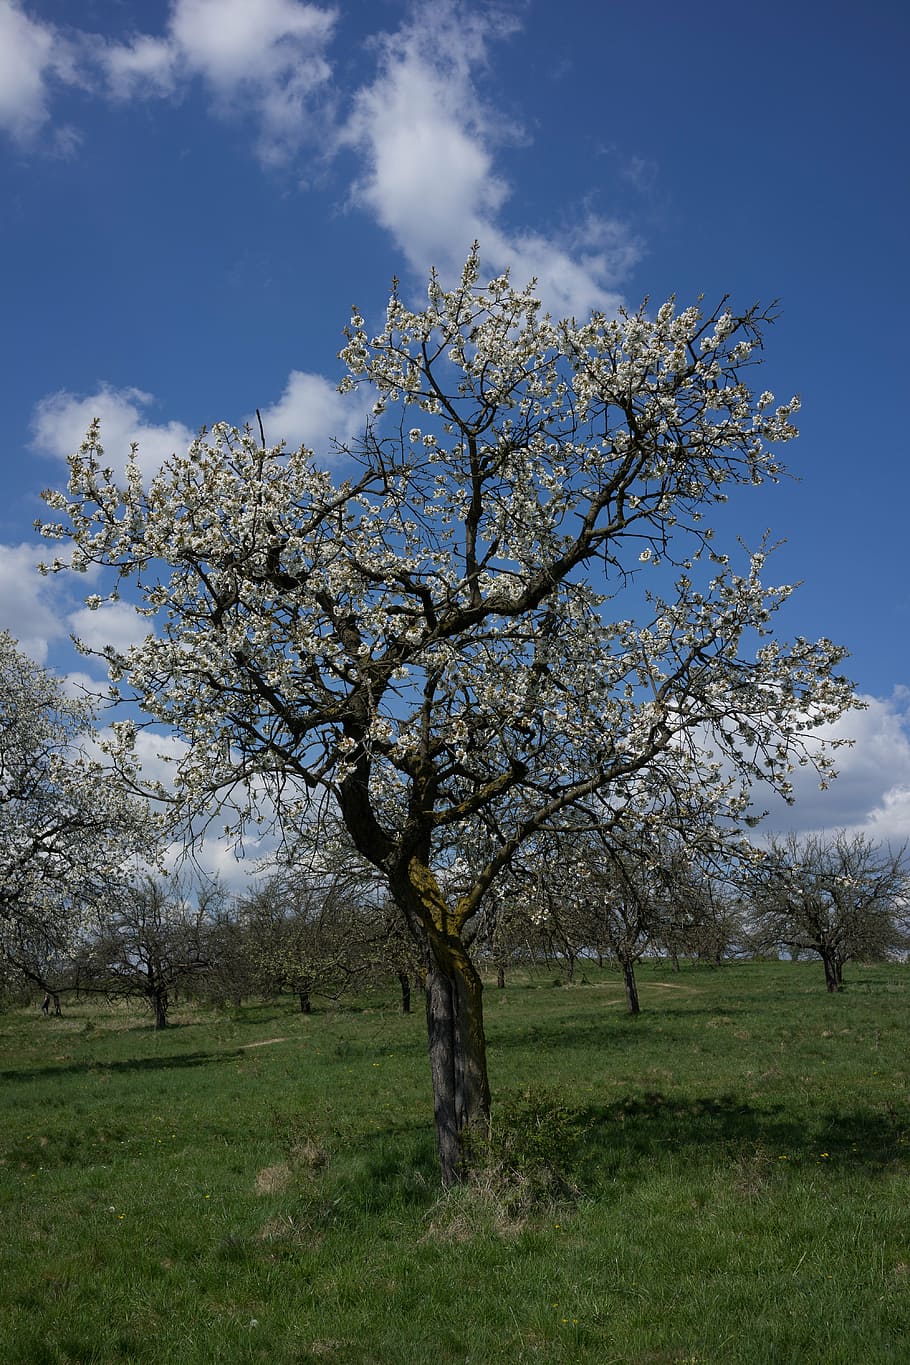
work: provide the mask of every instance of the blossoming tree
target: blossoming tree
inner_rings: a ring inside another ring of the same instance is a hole
[[[910,902],[910,862],[905,844],[896,850],[877,844],[861,833],[849,834],[843,829],[832,837],[792,835],[771,840],[753,861],[745,899],[752,916],[752,931],[755,944],[762,949],[784,947],[792,954],[815,952],[823,962],[827,990],[832,993],[843,990],[843,965],[850,960],[887,960],[891,955],[906,952],[908,945],[908,906]]]
[[[125,653],[106,652],[115,685],[186,742],[173,789],[187,815],[219,803],[234,833],[258,813],[293,831],[327,804],[339,812],[358,851],[381,872],[427,963],[427,1014],[438,1148],[445,1182],[459,1178],[463,1131],[489,1110],[480,978],[465,944],[485,896],[523,843],[596,792],[618,822],[631,804],[650,807],[697,786],[727,812],[741,810],[756,775],[785,791],[792,763],[808,760],[807,732],[849,706],[851,688],[835,672],[843,652],[827,640],[778,643],[769,634],[772,615],[792,589],[762,586],[763,553],[746,558],[740,573],[714,547],[707,514],[736,484],[759,484],[781,472],[770,446],[792,439],[796,400],[777,407],[770,392],[755,396],[743,378],[769,315],[675,308],[555,322],[505,275],[483,285],[475,249],[453,291],[431,276],[426,307],[412,311],[394,289],[382,332],[371,340],[357,311],[346,331],[344,389],[371,386],[375,417],[356,448],[335,451],[336,479],[308,449],[267,448],[252,432],[218,424],[144,484],[134,451],[120,482],[105,465],[97,426],[71,461],[69,491],[45,494],[59,518],[44,534],[71,541],[69,566],[106,565],[139,590],[154,633]],[[492,853],[456,896],[446,895],[448,859],[482,830],[496,834]],[[120,758],[126,762],[136,729],[125,721],[119,731]]]
[[[154,840],[145,804],[129,799],[87,750],[95,739],[92,708],[87,702],[68,694],[61,680],[23,655],[7,632],[0,632],[0,952],[15,972],[55,995],[54,963],[63,959],[75,940],[90,908],[102,904],[131,856],[152,851]]]

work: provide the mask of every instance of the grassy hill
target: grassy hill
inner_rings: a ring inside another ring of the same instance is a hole
[[[59,1020],[15,1009],[0,1016],[0,1361],[12,1365],[126,1362],[419,1365],[423,1362],[645,1362],[851,1365],[910,1359],[910,1134],[909,967],[850,967],[844,995],[828,997],[819,964],[770,964],[641,971],[642,1016],[627,1017],[619,977],[595,969],[570,988],[545,975],[487,989],[486,1005],[495,1111],[493,1137],[476,1182],[441,1198],[436,1174],[423,1018],[397,1013],[394,992],[302,1017],[285,1001],[222,1012],[175,1006],[173,1027],[157,1034],[139,1007],[73,1004]]]

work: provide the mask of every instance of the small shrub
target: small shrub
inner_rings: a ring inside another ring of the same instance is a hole
[[[582,1110],[567,1103],[555,1093],[527,1089],[516,1094],[508,1095],[496,1105],[488,1129],[469,1134],[466,1146],[466,1161],[469,1183],[498,1189],[505,1197],[513,1196],[523,1206],[577,1197],[579,1191],[574,1178],[580,1141],[591,1124]]]
[[[554,1205],[576,1201],[581,1192],[575,1179],[580,1143],[591,1123],[582,1109],[567,1104],[554,1093],[527,1089],[502,1099],[495,1109],[488,1129],[473,1131],[465,1142],[465,1181],[447,1192],[426,1214],[427,1230],[424,1240],[462,1243],[481,1235],[516,1236],[536,1214],[551,1213]]]

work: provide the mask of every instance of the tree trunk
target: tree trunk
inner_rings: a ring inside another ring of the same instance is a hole
[[[312,1008],[309,983],[300,986],[298,990],[300,1013],[308,1015],[312,1013]]]
[[[464,1180],[464,1138],[471,1129],[489,1123],[490,1095],[487,1071],[482,1002],[482,981],[458,937],[430,932],[426,995],[429,1054],[433,1089],[436,1139],[443,1184],[447,1188]]]
[[[448,1188],[465,1180],[466,1140],[472,1129],[485,1131],[489,1124],[490,1098],[483,1017],[483,984],[460,935],[468,912],[464,903],[448,906],[436,878],[425,860],[415,856],[404,866],[397,867],[390,878],[390,888],[423,950],[426,969],[424,988],[437,1149],[443,1186]]]
[[[154,993],[152,1002],[155,1016],[155,1029],[160,1030],[165,1028],[167,1024],[168,995],[166,990],[159,990]]]
[[[841,989],[839,966],[836,958],[829,954],[823,952],[822,957],[824,966],[826,986],[829,993],[835,993]]]
[[[621,961],[624,980],[628,1011],[631,1015],[638,1015],[640,1011],[640,1004],[634,970],[634,962],[630,959],[625,958]]]
[[[398,972],[397,975],[401,990],[401,1005],[402,1013],[409,1014],[411,1011],[411,987],[408,974],[404,972]]]
[[[504,989],[506,984],[505,973],[505,969],[504,965],[500,963],[497,968],[497,980],[496,984],[498,989]]]

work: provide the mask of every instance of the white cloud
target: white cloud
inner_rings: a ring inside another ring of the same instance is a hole
[[[334,442],[345,445],[363,431],[371,400],[363,390],[343,396],[329,380],[318,374],[292,371],[282,394],[276,403],[261,411],[267,444],[274,445],[284,440],[291,449],[303,445],[313,450],[319,462],[330,460]]]
[[[67,627],[53,601],[57,579],[40,577],[37,570],[38,563],[50,557],[48,546],[23,543],[18,545],[0,545],[0,629],[8,630],[18,642],[23,652],[40,664],[46,661],[50,642],[67,636]]]
[[[167,39],[139,34],[128,44],[113,45],[106,49],[102,58],[108,79],[110,92],[115,98],[126,99],[139,92],[149,96],[153,95],[166,96],[174,91],[178,83],[178,64],[173,46]]]
[[[891,698],[863,697],[868,709],[850,713],[834,725],[819,732],[826,738],[851,739],[852,746],[839,749],[834,757],[839,775],[826,791],[819,791],[817,777],[807,769],[798,771],[794,779],[794,805],[790,808],[780,802],[768,803],[770,811],[764,827],[774,831],[824,832],[840,829],[864,833],[883,842],[901,843],[910,836],[910,689],[898,688]]]
[[[216,114],[253,116],[258,127],[257,150],[263,162],[282,162],[300,146],[311,128],[311,101],[328,83],[332,72],[324,54],[335,24],[334,10],[296,0],[181,0],[174,0],[165,36],[137,35],[129,43],[109,45],[101,55],[111,94],[119,98],[170,94],[194,78],[201,78],[213,97]]]
[[[265,82],[285,75],[299,66],[306,68],[314,49],[322,46],[330,36],[334,23],[334,12],[297,0],[258,0],[254,5],[248,0],[175,0],[170,26],[171,40],[192,64],[215,85],[228,89],[236,82],[252,81]]]
[[[135,751],[139,760],[144,780],[151,784],[159,783],[169,790],[172,786],[174,774],[178,765],[188,755],[189,747],[187,743],[175,735],[158,733],[148,729],[138,729],[136,736]],[[110,733],[105,731],[104,738],[111,738]]]
[[[493,152],[501,133],[496,116],[485,105],[472,75],[486,61],[486,48],[497,18],[451,4],[422,7],[411,23],[383,42],[377,79],[359,91],[340,143],[355,147],[366,160],[366,172],[354,185],[353,200],[371,211],[396,240],[414,269],[422,274],[433,264],[448,278],[459,270],[474,239],[479,240],[485,266],[497,272],[510,266],[518,286],[537,276],[539,293],[553,313],[584,315],[591,307],[613,310],[619,301],[614,287],[639,250],[622,225],[590,213],[583,215],[582,228],[550,235],[506,229],[500,215],[510,193],[507,183],[495,172]]]
[[[496,274],[509,266],[519,286],[536,276],[540,295],[553,313],[584,315],[592,306],[611,312],[620,300],[616,290],[639,252],[638,244],[620,222],[591,212],[572,210],[570,225],[548,231],[511,229],[502,221],[511,189],[496,166],[495,153],[505,137],[514,141],[519,132],[482,95],[489,42],[509,35],[516,22],[495,6],[476,7],[453,0],[419,4],[398,31],[373,40],[379,64],[375,78],[356,92],[340,132],[335,114],[346,93],[335,82],[327,54],[337,21],[334,8],[301,0],[173,0],[163,33],[138,33],[121,43],[82,32],[66,40],[52,26],[31,21],[13,0],[0,0],[0,72],[0,122],[21,137],[48,121],[51,80],[77,82],[116,100],[177,97],[196,80],[208,91],[215,116],[241,119],[252,127],[258,154],[265,165],[287,162],[306,142],[330,155],[351,147],[363,163],[351,196],[389,232],[420,277],[434,264],[448,280],[458,274],[473,240],[480,240],[484,269]],[[62,147],[71,146],[75,133],[65,127],[56,134]]]
[[[29,143],[49,122],[55,85],[78,85],[117,100],[178,96],[196,79],[208,90],[216,116],[242,118],[256,127],[256,149],[263,163],[279,163],[288,159],[316,129],[312,101],[326,93],[332,72],[325,55],[336,22],[333,9],[297,0],[173,0],[164,34],[137,33],[126,42],[107,42],[98,35],[72,28],[66,36],[53,25],[31,18],[16,0],[0,0],[0,126],[21,143]],[[55,149],[67,154],[80,138],[75,129],[66,125],[54,130]]]
[[[275,840],[261,840],[238,849],[226,839],[220,839],[207,835],[196,842],[190,850],[183,841],[175,841],[165,850],[164,861],[167,869],[178,874],[187,869],[199,869],[206,877],[215,878],[232,894],[241,894],[249,891],[251,882],[263,875],[261,863],[273,853]]]
[[[63,390],[47,396],[38,403],[33,417],[34,447],[60,458],[65,458],[79,448],[89,426],[96,417],[101,421],[101,440],[112,468],[121,473],[129,455],[131,442],[138,442],[140,466],[147,475],[153,473],[173,453],[184,453],[194,438],[194,433],[181,422],[171,421],[163,425],[148,424],[141,412],[155,401],[152,396],[136,388],[116,389],[104,384],[96,393],[83,399]]]
[[[97,703],[106,700],[109,695],[109,684],[107,680],[93,677],[82,671],[74,670],[63,675],[61,680],[67,695],[78,699],[87,700]]]
[[[108,645],[121,652],[144,640],[150,632],[148,618],[140,617],[132,606],[124,602],[104,603],[96,609],[82,607],[71,613],[69,620],[72,632],[85,646],[94,651],[101,651]]]
[[[115,471],[122,472],[133,441],[139,446],[139,462],[146,476],[152,475],[173,453],[184,454],[196,434],[176,419],[160,424],[149,423],[144,411],[156,402],[152,395],[136,387],[117,389],[103,384],[96,393],[83,398],[63,390],[47,396],[36,405],[32,423],[34,449],[64,459],[79,447],[91,422],[97,418],[100,422],[100,437],[106,458]],[[371,401],[364,390],[343,396],[324,375],[292,370],[279,400],[261,411],[267,441],[271,446],[285,440],[290,448],[306,444],[322,460],[330,459],[334,442],[347,443],[363,431]],[[248,419],[256,430],[255,417]]]
[[[241,846],[219,834],[226,820],[212,810],[210,827],[204,829],[200,820],[196,826],[197,837],[188,843],[185,839],[175,839],[164,851],[164,863],[167,868],[178,873],[188,867],[197,868],[210,877],[218,877],[230,891],[239,891],[245,888],[251,876],[258,875],[261,861],[273,853],[277,843],[277,835],[267,827],[263,831],[251,830]],[[140,729],[136,736],[135,752],[139,761],[140,781],[151,785],[160,783],[166,790],[172,790],[176,769],[189,753],[189,745],[176,735],[163,734],[150,729]],[[105,729],[99,738],[111,738],[111,732]]]
[[[75,49],[54,26],[30,19],[15,0],[0,0],[0,126],[21,143],[29,143],[48,121],[51,88],[56,81],[68,84],[80,83]],[[63,150],[72,137],[72,130],[62,128],[57,136]]]

